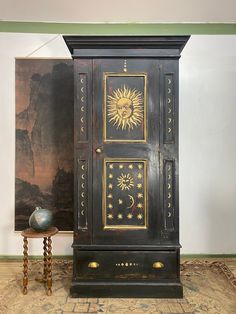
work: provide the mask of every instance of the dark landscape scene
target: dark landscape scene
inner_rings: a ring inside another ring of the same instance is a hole
[[[28,221],[29,217],[36,207],[47,208],[53,212],[54,224],[61,231],[73,231],[73,67],[72,60],[68,59],[16,59],[16,169],[15,192],[15,230],[19,231],[28,227]]]

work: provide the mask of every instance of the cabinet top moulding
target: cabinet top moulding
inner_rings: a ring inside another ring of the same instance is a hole
[[[175,58],[179,58],[180,54],[190,37],[191,36],[63,36],[67,46],[70,51],[73,58],[104,57],[152,57]]]

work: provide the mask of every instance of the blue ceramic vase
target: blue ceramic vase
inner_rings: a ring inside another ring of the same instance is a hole
[[[52,222],[53,218],[52,212],[47,209],[44,209],[40,207],[36,207],[36,208],[29,218],[29,226],[36,231],[42,232],[47,230],[52,226]]]

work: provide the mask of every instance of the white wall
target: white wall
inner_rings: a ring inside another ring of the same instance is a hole
[[[163,0],[147,0],[143,1],[131,0],[121,0],[117,1],[105,0],[93,1],[95,0],[73,0],[69,1],[63,0],[43,0],[39,1],[33,0],[11,0],[3,1],[0,1],[0,19],[5,20],[30,21],[46,21],[87,23],[128,22],[164,23],[169,22],[179,23],[188,22],[236,22],[236,1],[234,0],[180,0],[169,1]]]
[[[236,137],[236,120],[236,36],[193,36],[183,52],[180,64],[180,185],[181,241],[183,248],[182,252],[205,253],[236,253],[236,185],[235,181],[236,173]]]
[[[236,186],[235,181],[236,167],[235,163],[236,157],[236,125],[235,121],[236,113],[236,36],[192,36],[183,52],[180,64],[180,212],[182,253],[236,253],[236,204]],[[0,159],[0,255],[22,255],[22,239],[19,233],[14,232],[14,174],[15,130],[15,57],[70,57],[61,36],[33,34],[9,34],[0,33],[0,124],[1,128],[0,137],[1,154]],[[71,246],[72,234],[60,234],[54,237],[53,246],[54,254],[72,254]],[[41,240],[30,241],[30,253],[36,255],[41,254],[42,250]]]

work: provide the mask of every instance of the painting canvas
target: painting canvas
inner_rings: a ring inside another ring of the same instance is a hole
[[[30,59],[16,59],[16,165],[15,172],[16,176],[15,183],[15,231],[23,230],[28,227],[28,221],[29,217],[34,210],[36,206],[52,210],[54,218],[54,225],[61,231],[69,231],[73,230],[73,62],[69,59]]]

